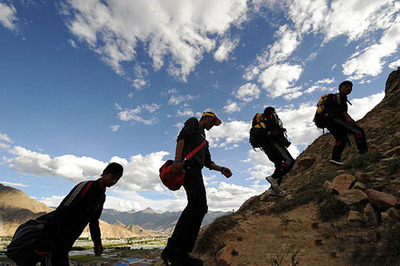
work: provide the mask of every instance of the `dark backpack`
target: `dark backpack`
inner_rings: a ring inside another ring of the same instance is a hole
[[[54,215],[54,211],[43,215],[35,219],[31,219],[18,227],[10,243],[7,248],[7,257],[13,260],[18,263],[22,263],[23,259],[31,256],[35,244],[41,236],[45,225]]]
[[[253,148],[259,148],[269,144],[280,139],[284,138],[285,136],[286,129],[282,127],[282,122],[278,117],[275,112],[271,113],[256,113],[252,121],[252,127],[250,130],[250,136],[249,141]]]
[[[323,129],[327,127],[328,119],[330,108],[332,104],[334,96],[334,94],[323,94],[317,104],[317,109],[313,120],[315,124],[318,128]]]

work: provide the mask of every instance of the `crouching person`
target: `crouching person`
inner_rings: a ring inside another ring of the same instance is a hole
[[[69,265],[68,254],[77,238],[80,236],[85,227],[89,224],[91,237],[94,244],[94,255],[99,256],[102,254],[103,250],[99,225],[99,218],[101,214],[106,197],[105,192],[107,187],[111,187],[117,183],[123,174],[123,167],[117,163],[110,163],[103,171],[100,178],[96,180],[82,182],[75,186],[52,214],[50,219],[45,223],[41,234],[32,246],[32,252],[31,256],[27,256],[25,260],[18,261],[18,265],[35,265],[37,261],[41,261],[41,265],[53,265],[60,266]]]

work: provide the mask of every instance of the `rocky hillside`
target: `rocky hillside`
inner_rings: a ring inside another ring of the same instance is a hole
[[[33,219],[53,210],[53,208],[48,207],[44,204],[37,201],[29,197],[21,190],[0,184],[0,236],[12,236],[19,225],[30,219]],[[137,225],[125,225],[120,223],[110,224],[104,221],[100,221],[100,225],[102,233],[102,237],[107,238],[111,238],[128,237],[148,235],[158,235],[161,233],[150,230],[147,230]],[[88,226],[81,235],[83,236],[89,236]]]
[[[44,204],[37,201],[29,197],[22,191],[11,187],[0,184],[0,236],[8,235],[12,235],[19,224],[23,223],[27,220],[35,218],[45,213],[54,210],[48,207]]]
[[[367,154],[359,155],[352,138],[352,146],[346,148],[342,157],[345,161],[344,166],[338,167],[328,164],[334,140],[330,134],[324,134],[316,140],[298,157],[295,167],[284,180],[283,186],[290,194],[283,198],[270,197],[267,193],[255,196],[245,202],[237,212],[220,218],[203,229],[196,245],[195,254],[203,259],[206,265],[398,265],[400,258],[400,114],[400,68],[390,74],[385,85],[385,98],[361,120],[357,122],[365,130],[370,150]]]

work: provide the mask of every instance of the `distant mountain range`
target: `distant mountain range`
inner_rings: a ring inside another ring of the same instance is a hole
[[[149,208],[137,212],[133,211],[122,212],[111,209],[104,209],[101,218],[100,224],[103,237],[118,237],[129,236],[148,235],[167,234],[171,233],[181,213],[182,212],[170,212],[158,213]],[[54,210],[46,205],[31,198],[22,191],[18,189],[0,184],[0,236],[9,236],[13,235],[17,227],[28,220],[33,219]],[[203,225],[209,224],[218,217],[227,213],[222,212],[209,212],[203,221]],[[82,234],[87,234],[87,230]]]
[[[182,212],[170,212],[158,213],[150,208],[143,209],[145,210],[135,212],[134,210],[126,212],[121,212],[111,209],[104,209],[102,214],[101,219],[111,224],[120,223],[127,225],[134,224],[139,226],[145,229],[157,231],[167,233],[171,231],[175,225],[181,213]],[[205,217],[202,224],[203,226],[208,224],[212,222],[219,217],[227,214],[227,212],[215,211],[209,211]]]

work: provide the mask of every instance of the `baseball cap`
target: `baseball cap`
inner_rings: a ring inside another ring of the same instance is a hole
[[[215,111],[216,110],[210,109],[212,108],[208,108],[202,113],[202,117],[204,116],[208,116],[215,117],[216,121],[215,126],[219,126],[222,122],[218,117]]]

